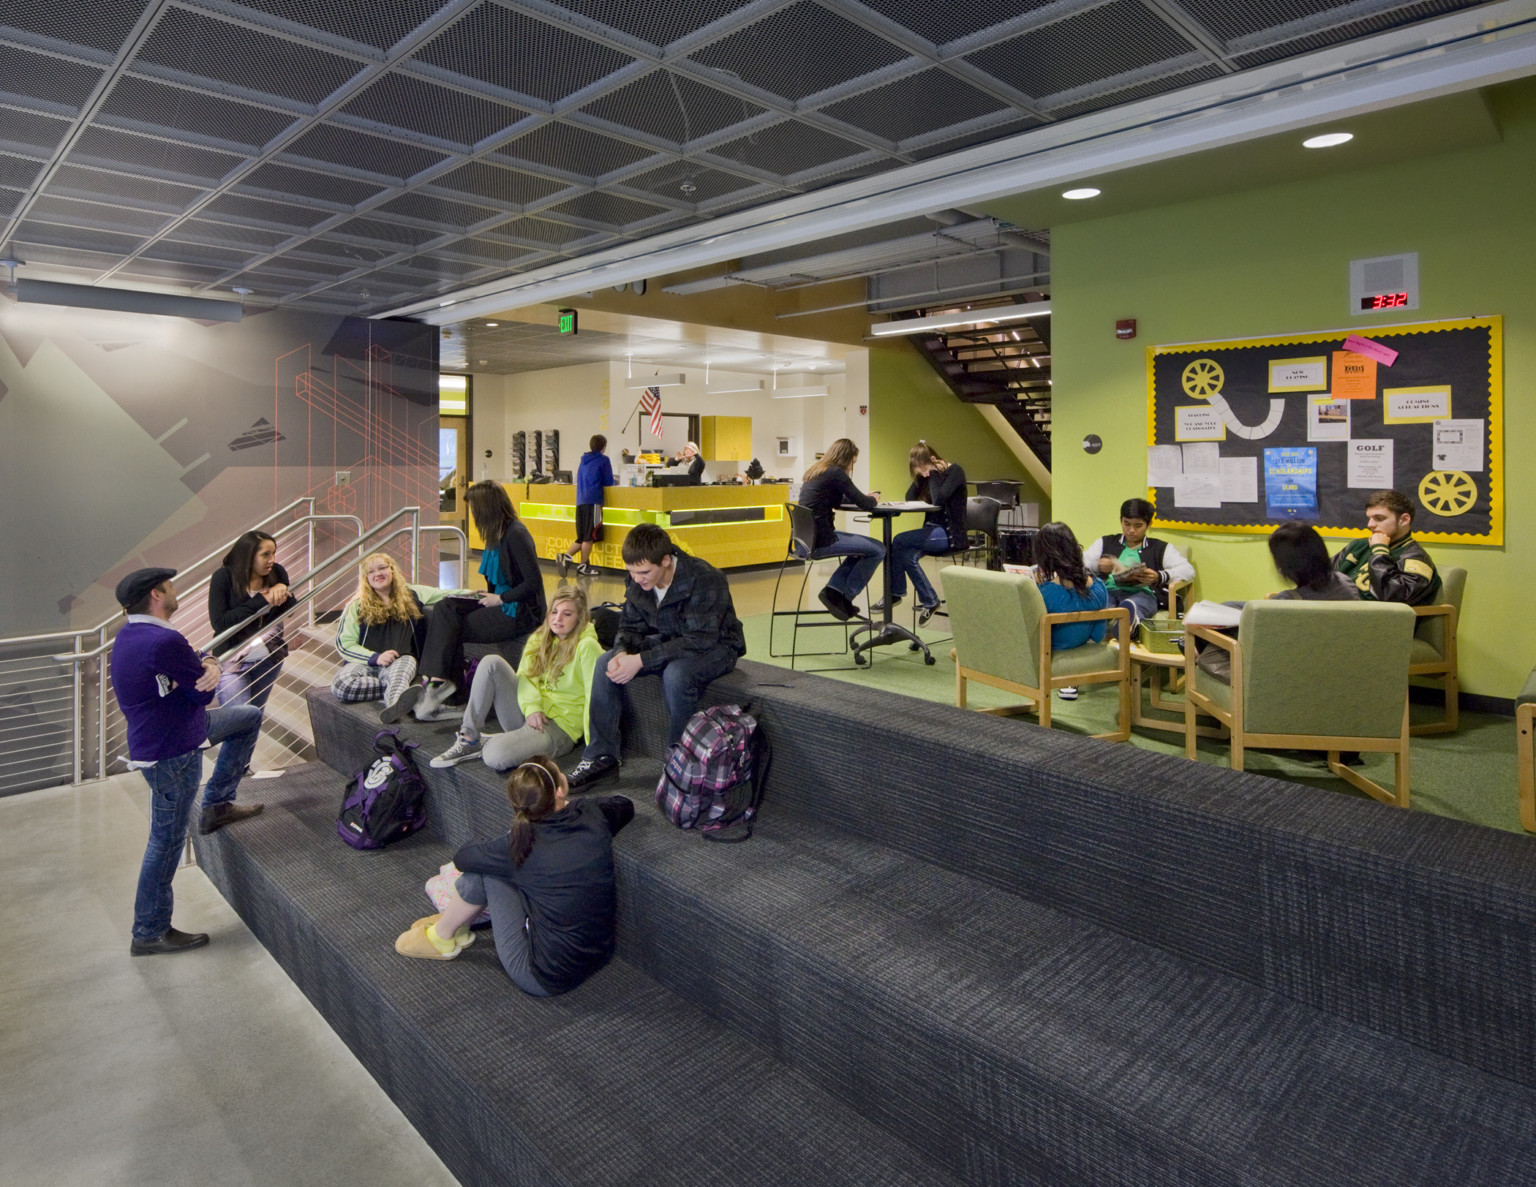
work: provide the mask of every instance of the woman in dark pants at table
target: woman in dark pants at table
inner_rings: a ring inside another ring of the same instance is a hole
[[[885,545],[871,537],[835,530],[833,512],[843,505],[853,505],[868,511],[876,505],[875,497],[859,491],[847,473],[859,456],[858,446],[848,438],[840,438],[804,473],[799,502],[812,512],[815,528],[812,556],[817,559],[840,556],[844,558],[835,573],[818,595],[828,612],[843,622],[859,615],[853,599],[865,588],[886,555]]]
[[[895,606],[905,595],[909,575],[919,602],[918,624],[925,625],[938,607],[940,599],[921,568],[921,558],[925,555],[940,555],[963,547],[966,542],[966,476],[960,465],[945,460],[926,441],[921,441],[909,452],[909,471],[913,479],[906,496],[907,500],[933,503],[937,509],[927,513],[923,527],[898,534],[892,539],[890,582],[891,605]],[[883,601],[872,608],[881,612],[886,608]]]
[[[527,638],[543,621],[547,611],[542,578],[532,537],[517,517],[509,496],[499,483],[484,480],[468,488],[466,505],[485,544],[479,571],[486,579],[488,592],[475,600],[449,596],[431,607],[420,662],[420,673],[427,678],[426,686],[408,690],[396,705],[402,715],[408,702],[418,720],[432,720],[454,692],[464,672],[464,643],[513,643],[501,653],[515,668]]]

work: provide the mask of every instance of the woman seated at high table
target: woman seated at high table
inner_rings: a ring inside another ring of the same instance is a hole
[[[515,668],[529,635],[544,621],[547,606],[533,539],[519,519],[503,486],[488,480],[476,483],[467,491],[466,504],[485,545],[478,571],[486,578],[488,592],[477,597],[446,597],[431,608],[420,660],[420,671],[428,683],[407,689],[396,704],[399,715],[412,711],[419,720],[433,720],[463,679],[465,642],[509,644],[502,654]]]
[[[330,685],[334,696],[347,703],[383,700],[382,722],[392,724],[401,718],[396,706],[417,675],[419,658],[426,637],[427,609],[449,595],[473,597],[473,592],[409,584],[394,557],[380,551],[365,558],[359,569],[358,594],[346,604],[336,628],[335,645],[344,663]]]
[[[1275,529],[1267,541],[1277,573],[1292,586],[1266,596],[1272,600],[1347,601],[1359,600],[1360,592],[1351,581],[1333,568],[1326,546],[1317,531],[1311,525],[1298,521],[1289,521]],[[1231,655],[1221,647],[1207,646],[1200,651],[1196,664],[1199,669],[1224,683],[1230,683]],[[1244,602],[1234,601],[1225,604],[1241,608]]]
[[[921,441],[909,451],[909,472],[913,479],[906,495],[907,501],[920,501],[934,504],[936,509],[927,513],[922,527],[900,533],[893,538],[891,546],[890,605],[894,606],[904,598],[909,576],[916,593],[919,605],[918,624],[925,625],[939,606],[940,599],[921,568],[921,558],[926,555],[941,555],[964,547],[967,543],[966,520],[966,476],[959,464],[945,460],[927,441]],[[887,608],[883,599],[871,609],[882,612]]]
[[[859,491],[848,472],[858,459],[859,448],[850,439],[840,438],[804,473],[799,502],[813,513],[815,532],[812,555],[817,559],[840,556],[844,558],[835,573],[817,596],[829,612],[842,622],[859,615],[853,599],[865,588],[886,555],[884,544],[870,537],[836,530],[833,515],[839,507],[849,504],[870,511],[876,504],[876,498]]]
[[[243,533],[223,559],[221,567],[212,574],[209,586],[209,620],[216,635],[244,622],[248,624],[218,645],[222,670],[217,700],[222,707],[249,705],[264,708],[288,652],[280,618],[293,604],[287,571],[275,560],[277,544],[273,536],[257,529]]]

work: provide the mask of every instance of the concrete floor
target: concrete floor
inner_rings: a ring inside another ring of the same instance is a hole
[[[131,959],[128,953],[133,897],[147,831],[147,791],[141,775],[131,774],[77,788],[63,787],[0,799],[0,892],[13,924],[0,974],[0,1185],[367,1184],[371,1187],[454,1185],[455,1179],[197,868],[182,868],[175,881],[177,927],[212,933],[208,948],[181,955]],[[260,782],[242,788],[245,798],[260,798]]]

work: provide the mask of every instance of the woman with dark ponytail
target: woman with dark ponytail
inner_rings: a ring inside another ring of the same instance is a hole
[[[506,788],[514,819],[506,837],[464,846],[453,861],[461,873],[441,913],[422,918],[396,940],[396,951],[404,956],[451,961],[474,940],[469,924],[485,909],[489,912],[498,955],[512,983],[532,996],[551,996],[572,990],[607,963],[613,954],[616,907],[612,839],[634,816],[633,804],[624,796],[591,797],[571,802],[567,779],[551,758],[539,756],[512,770]]]

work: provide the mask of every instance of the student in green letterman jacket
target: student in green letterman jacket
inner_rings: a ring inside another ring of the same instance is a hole
[[[1085,549],[1084,561],[1090,572],[1104,579],[1111,607],[1126,606],[1131,610],[1131,626],[1133,635],[1140,622],[1155,615],[1158,609],[1160,593],[1172,582],[1192,581],[1196,572],[1189,561],[1170,543],[1147,535],[1155,515],[1155,507],[1146,499],[1132,498],[1122,503],[1120,510],[1121,534],[1102,536]]]
[[[1333,558],[1332,567],[1354,583],[1363,599],[1417,605],[1433,604],[1439,595],[1441,583],[1434,564],[1428,553],[1411,536],[1414,505],[1403,493],[1393,490],[1378,490],[1367,497],[1366,522],[1371,534],[1368,538],[1353,541]]]

